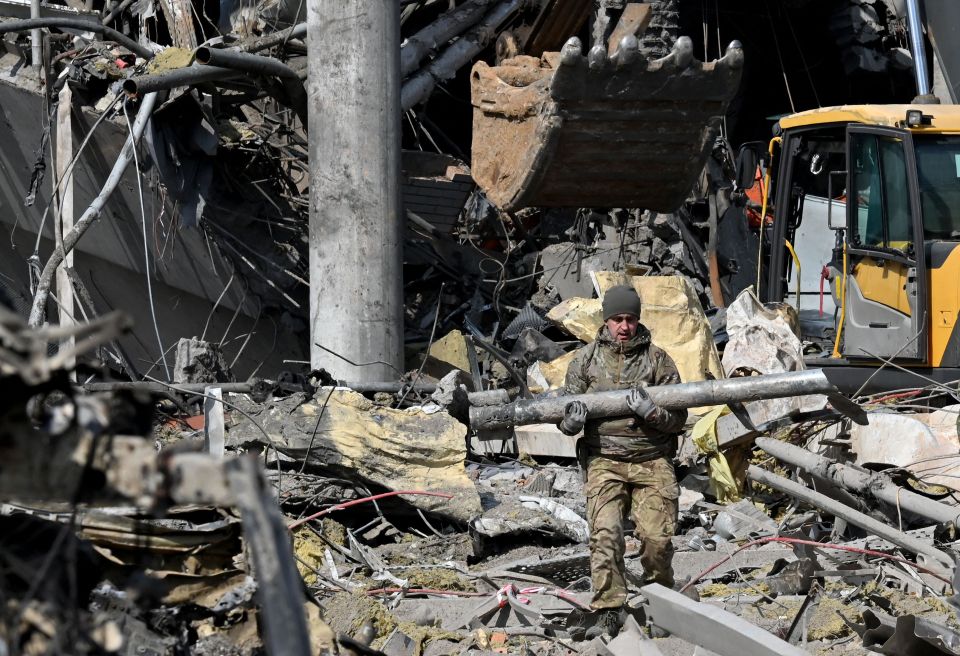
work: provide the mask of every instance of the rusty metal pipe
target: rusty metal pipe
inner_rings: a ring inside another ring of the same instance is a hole
[[[276,58],[238,51],[212,48],[203,45],[195,51],[195,58],[201,65],[234,70],[254,75],[263,75],[278,78],[283,87],[290,105],[298,116],[304,128],[308,126],[307,105],[307,93],[297,72]]]
[[[195,59],[200,64],[236,70],[259,75],[267,75],[282,78],[297,78],[297,73],[288,66],[276,58],[258,55],[245,52],[213,48],[206,46],[201,46],[195,50]]]
[[[696,382],[646,388],[652,400],[666,409],[677,409],[736,402],[741,402],[815,394],[839,394],[820,369],[804,371],[761,376]],[[506,405],[470,409],[470,424],[472,428],[482,430],[541,423],[557,423],[562,419],[566,405],[573,401],[582,401],[588,406],[588,418],[619,416],[632,414],[626,401],[629,390],[603,392],[547,398],[518,400]]]
[[[127,78],[123,83],[123,90],[131,96],[143,94],[206,82],[215,82],[228,80],[244,76],[243,72],[227,68],[195,65],[167,71],[158,74]]]

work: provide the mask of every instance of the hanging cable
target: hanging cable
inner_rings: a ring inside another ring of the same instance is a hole
[[[792,113],[796,113],[796,109],[782,56],[778,38],[773,20],[768,7],[767,8],[767,17],[770,24],[770,30],[773,37],[780,67]]]
[[[30,258],[31,262],[35,261],[39,270],[39,249],[45,223],[50,210],[65,181],[72,178],[75,166],[98,126],[103,122],[120,99],[123,94],[119,92],[93,124],[68,165],[64,170],[64,175],[58,179],[51,193],[51,201],[47,205],[41,219],[33,254]],[[56,221],[60,222],[61,218],[58,204]],[[33,285],[31,276],[31,287]]]
[[[803,67],[816,102],[818,107],[822,107],[811,73],[799,41],[795,33],[795,31],[790,20],[785,21],[786,22],[798,51]]]
[[[704,53],[703,60],[705,62],[709,60],[708,49],[708,34],[709,30],[708,28],[707,5],[707,0],[702,0],[701,4],[702,18],[702,27],[703,49]]]
[[[142,188],[141,171],[139,165],[136,142],[132,147],[142,220],[142,229],[144,253],[144,261],[149,303],[153,325],[166,377],[168,381],[172,380],[170,374],[163,345],[159,331],[155,308],[150,271],[151,266],[147,233],[147,225],[143,193]],[[130,134],[135,140],[133,128],[124,105],[123,114]]]
[[[722,44],[720,32],[719,19],[720,16],[718,0],[714,0],[714,9],[716,24],[717,59],[722,59],[723,55],[722,48]],[[721,136],[726,143],[729,133],[727,127],[727,116],[725,112],[721,117]]]

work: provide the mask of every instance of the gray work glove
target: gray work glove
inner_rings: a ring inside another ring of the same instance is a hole
[[[627,402],[629,407],[637,417],[637,418],[646,423],[655,423],[659,416],[659,407],[652,400],[644,387],[638,387],[630,391],[627,397]]]
[[[574,401],[567,404],[564,409],[564,417],[559,426],[560,430],[567,435],[575,435],[583,429],[587,419],[587,406],[581,401]]]

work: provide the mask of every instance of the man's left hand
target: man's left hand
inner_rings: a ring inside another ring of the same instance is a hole
[[[655,418],[659,408],[652,400],[644,387],[638,387],[630,391],[627,397],[627,401],[628,405],[635,415],[640,419],[647,422]]]

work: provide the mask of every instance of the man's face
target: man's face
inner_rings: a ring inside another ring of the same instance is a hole
[[[609,332],[614,339],[620,342],[624,342],[629,340],[634,337],[637,331],[639,323],[639,318],[632,314],[619,314],[613,316],[605,321],[607,327]]]

